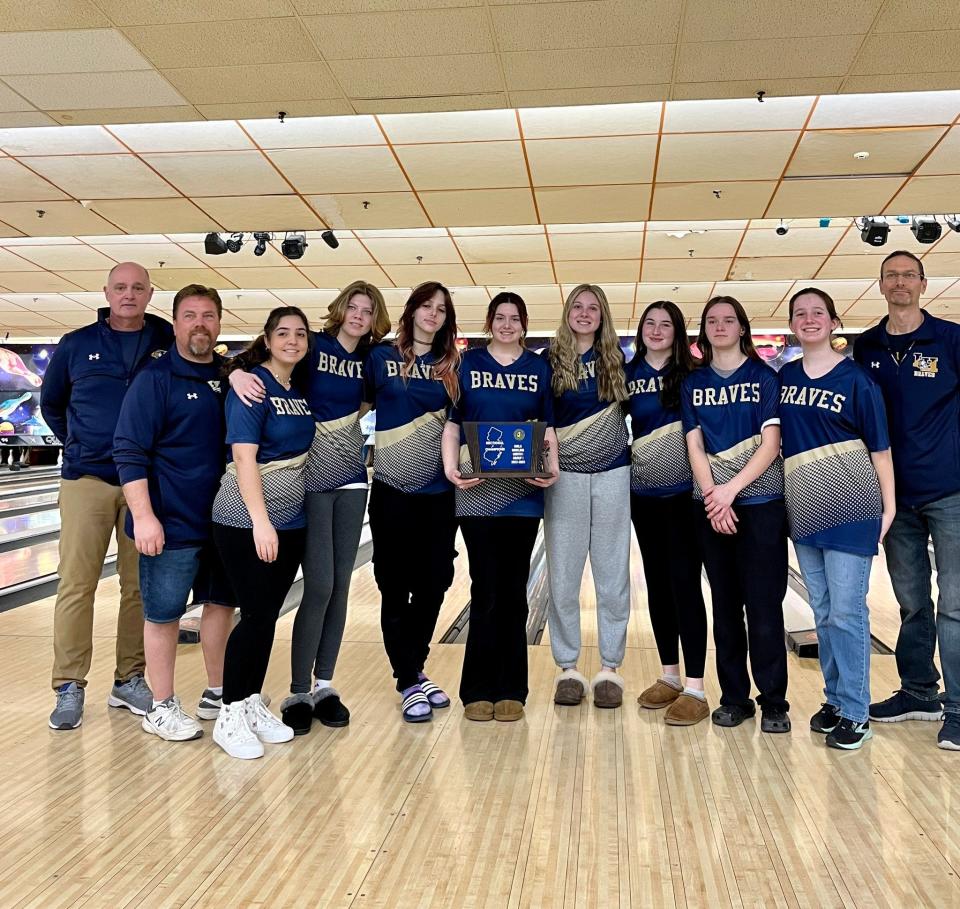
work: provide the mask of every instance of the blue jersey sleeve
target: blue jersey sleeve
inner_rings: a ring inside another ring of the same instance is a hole
[[[780,425],[779,414],[780,381],[773,369],[764,364],[760,381],[760,406],[761,430],[769,425]]]
[[[553,427],[555,422],[554,405],[554,399],[552,385],[552,370],[546,358],[543,358],[545,369],[545,373],[543,385],[541,389],[541,420],[546,423],[548,427]]]
[[[69,341],[64,339],[56,348],[49,362],[43,378],[41,397],[41,413],[44,420],[62,444],[66,444],[68,430],[66,416],[70,395],[69,360]]]
[[[160,433],[166,409],[163,403],[166,397],[160,373],[154,369],[139,373],[129,387],[120,410],[114,441],[113,455],[121,485],[147,478],[153,450]]]
[[[693,405],[693,399],[691,381],[691,376],[688,376],[681,385],[681,418],[683,431],[685,435],[694,429],[699,428],[699,421]]]
[[[226,430],[226,444],[240,443],[261,444],[263,430],[267,415],[268,401],[256,403],[249,407],[245,406],[231,389],[225,403]]]
[[[866,374],[857,381],[855,404],[855,417],[859,434],[871,452],[883,451],[891,448],[885,406],[880,388]]]
[[[376,376],[379,359],[374,352],[375,348],[368,355],[363,365],[363,372],[362,401],[374,408],[376,407]]]

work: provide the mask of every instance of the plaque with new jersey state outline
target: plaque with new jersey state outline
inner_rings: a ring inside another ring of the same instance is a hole
[[[544,469],[543,452],[546,423],[537,421],[524,422],[466,421],[463,426],[472,472],[463,475],[463,479],[478,478],[546,478],[553,475]]]

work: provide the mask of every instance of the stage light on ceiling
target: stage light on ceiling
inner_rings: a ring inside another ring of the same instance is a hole
[[[256,242],[256,245],[254,249],[254,255],[258,257],[263,256],[266,251],[266,244],[272,239],[270,233],[258,231],[253,233],[253,237]]]
[[[862,217],[861,238],[863,242],[869,245],[878,247],[884,245],[887,241],[890,229],[889,225],[883,218],[877,217]]]
[[[204,244],[205,248],[206,255],[217,255],[226,254],[228,250],[226,241],[217,233],[211,232],[206,235]]]
[[[940,237],[942,233],[942,225],[932,217],[918,216],[912,217],[911,230],[918,242],[925,244],[931,244],[937,241]]]
[[[330,248],[335,249],[339,247],[339,242],[332,230],[326,230],[321,234],[321,238]]]
[[[950,229],[956,232],[960,232],[960,215],[956,214],[946,215],[944,217],[945,222]]]
[[[302,258],[308,245],[304,232],[295,232],[286,235],[281,245],[281,251],[284,257],[290,260],[297,260]]]
[[[230,240],[226,241],[226,247],[229,252],[234,253],[239,252],[243,244],[243,233],[234,233]]]

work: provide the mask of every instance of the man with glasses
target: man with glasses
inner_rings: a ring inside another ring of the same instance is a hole
[[[879,287],[888,304],[888,316],[857,339],[853,356],[882,388],[888,415],[896,481],[897,515],[883,543],[888,569],[901,612],[901,628],[895,650],[901,688],[885,701],[870,704],[870,719],[880,722],[915,720],[944,721],[937,740],[940,748],[960,751],[960,326],[933,316],[920,308],[920,298],[927,286],[922,261],[911,252],[895,251],[882,260]],[[939,593],[936,611],[931,596],[931,572],[927,543],[933,538]],[[941,703],[934,653],[938,645],[945,690]]]

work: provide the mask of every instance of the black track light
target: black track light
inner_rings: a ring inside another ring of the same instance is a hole
[[[226,241],[226,247],[229,252],[234,253],[239,252],[243,244],[243,233],[234,233],[230,240]]]
[[[861,237],[864,243],[869,245],[878,247],[884,245],[887,241],[890,229],[889,225],[884,219],[877,217],[862,217]]]
[[[940,237],[942,233],[942,225],[932,217],[926,217],[914,216],[911,220],[911,231],[919,242],[925,244],[931,244],[937,241]]]
[[[228,252],[227,242],[217,233],[211,232],[206,235],[205,240],[205,253],[208,255],[220,255]]]
[[[339,247],[339,242],[332,230],[326,230],[321,234],[321,238],[330,248],[335,249]]]
[[[956,214],[946,215],[944,217],[945,222],[950,229],[956,232],[960,232],[960,215]]]
[[[256,245],[254,249],[254,255],[258,257],[263,256],[266,251],[266,245],[271,239],[271,233],[259,231],[253,233],[253,237],[256,242]]]
[[[302,258],[308,245],[304,232],[295,232],[286,235],[281,245],[281,253],[289,260],[297,260]]]

